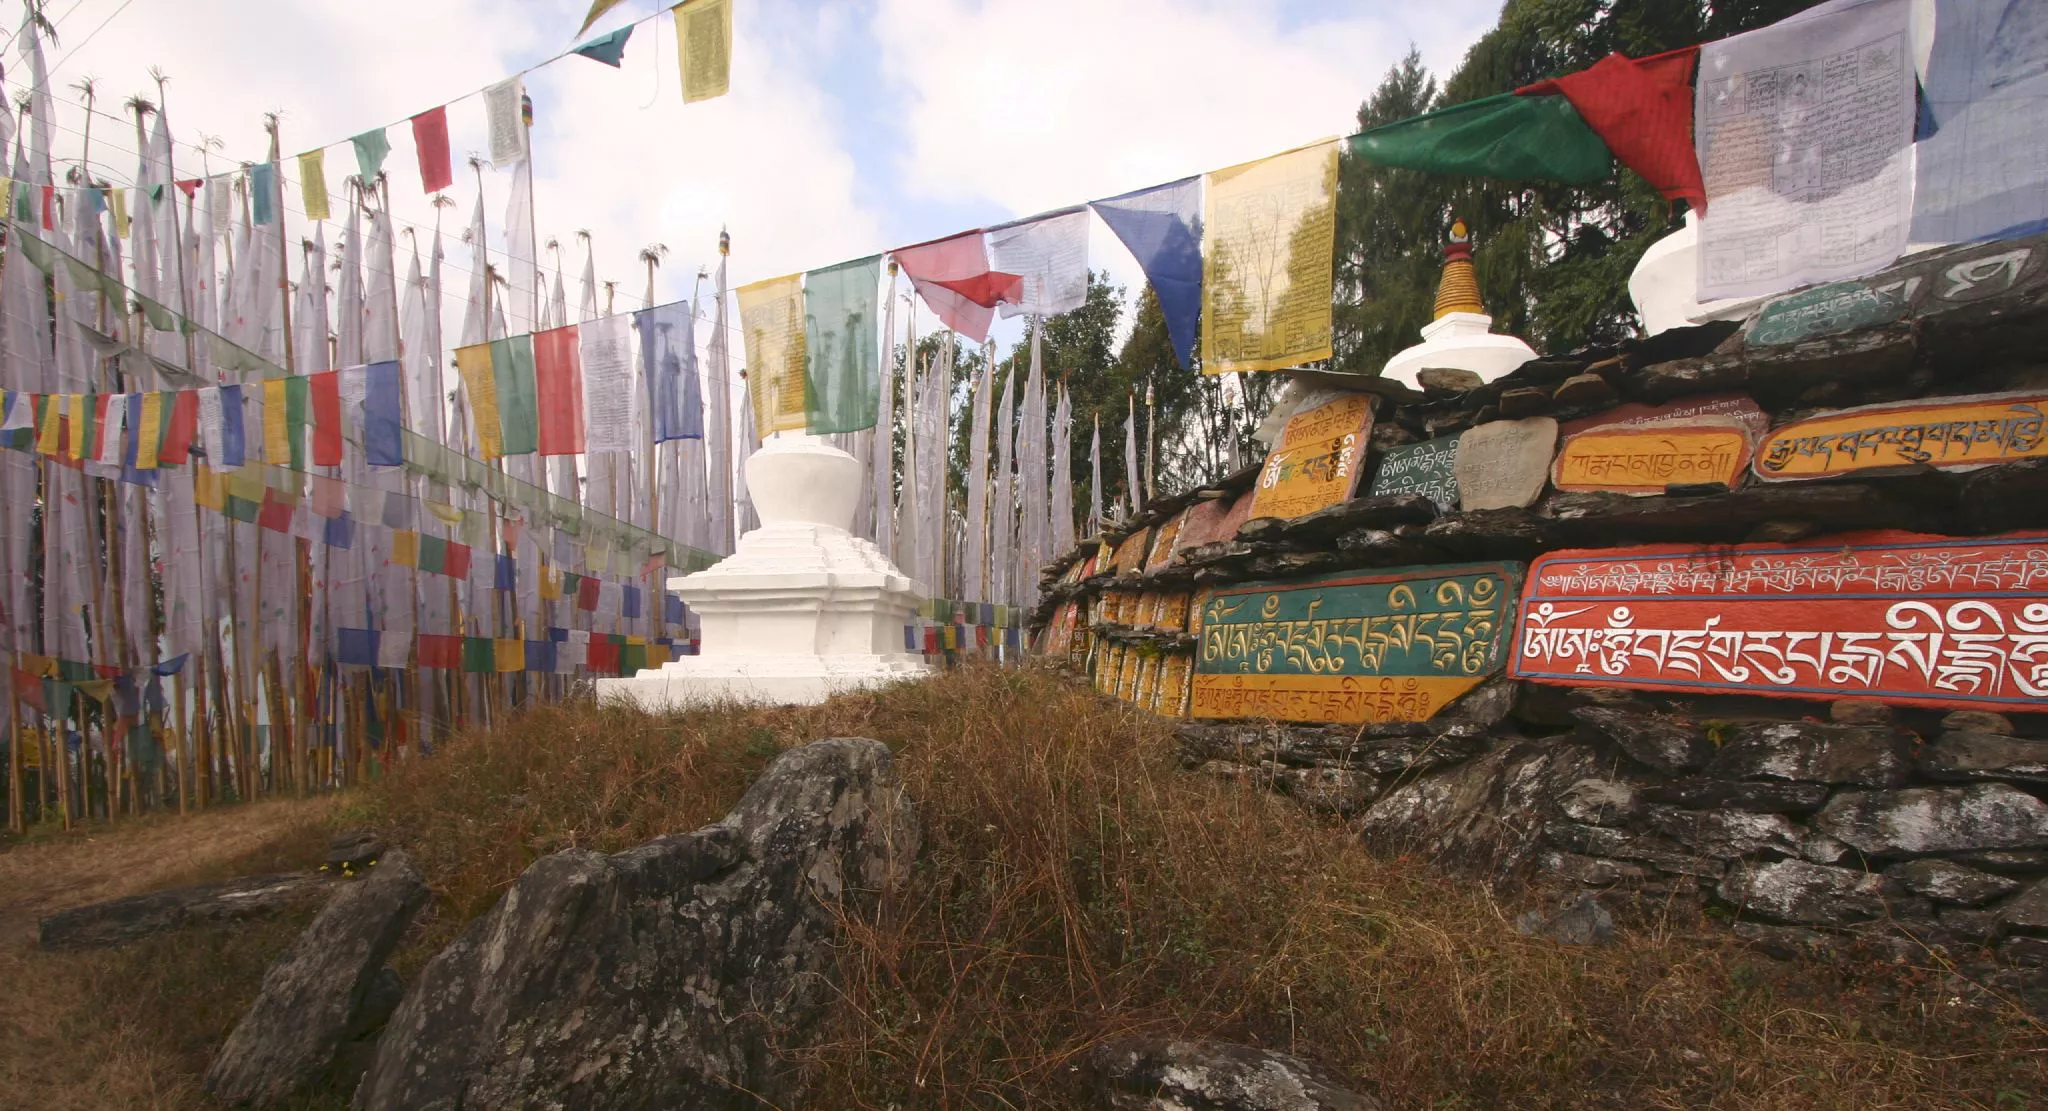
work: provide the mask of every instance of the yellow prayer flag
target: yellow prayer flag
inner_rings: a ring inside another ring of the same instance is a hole
[[[78,693],[103,704],[109,701],[113,695],[114,681],[108,678],[77,681],[72,684]]]
[[[495,669],[499,672],[519,672],[525,670],[525,659],[524,640],[517,638],[497,638],[494,644]]]
[[[740,286],[737,292],[748,370],[748,385],[758,434],[764,439],[778,430],[804,431],[806,424],[805,368],[806,364],[806,337],[801,273]]]
[[[422,504],[439,520],[446,525],[455,526],[463,523],[464,511],[457,507],[445,503],[423,499]]]
[[[329,218],[328,192],[324,175],[324,148],[303,153],[299,157],[304,212],[308,219],[325,220]]]
[[[29,674],[40,677],[55,677],[58,671],[57,660],[53,657],[27,652],[20,652],[17,658],[17,666]]]
[[[456,367],[468,391],[469,406],[477,434],[478,449],[486,460],[499,458],[504,453],[496,386],[490,343],[482,343],[459,348],[455,352]]]
[[[63,395],[50,395],[45,398],[43,420],[38,430],[37,453],[44,455],[55,455],[60,451],[64,409],[67,398]]]
[[[651,642],[647,647],[646,656],[646,667],[652,669],[659,668],[671,661],[669,646]]]
[[[1206,374],[1284,369],[1331,357],[1335,203],[1338,169],[1337,143],[1328,141],[1208,174],[1204,205],[1203,370]]]
[[[262,503],[269,488],[260,465],[248,464],[226,476],[226,493],[242,501]]]
[[[283,379],[267,379],[262,381],[263,399],[263,448],[265,461],[282,466],[291,459],[290,429],[287,420],[287,382]]]
[[[69,417],[66,450],[68,457],[75,460],[87,458],[89,445],[85,442],[88,418],[95,415],[97,396],[90,394],[68,394],[67,403]],[[125,399],[117,397],[111,404],[121,404]]]
[[[109,192],[113,209],[117,238],[126,239],[130,233],[130,219],[126,200],[129,190],[125,188],[111,188]]]
[[[392,565],[410,568],[416,568],[418,564],[419,536],[415,530],[393,530],[391,537],[391,546],[389,560]]]
[[[559,572],[555,569],[544,565],[539,576],[539,598],[543,601],[553,601],[560,600],[563,594]]]
[[[678,37],[678,51],[685,103],[714,98],[728,93],[732,35],[730,0],[687,0],[673,9]]]
[[[134,432],[136,449],[135,468],[139,470],[157,469],[158,465],[158,447],[161,439],[163,414],[162,407],[164,394],[159,391],[148,391],[142,395],[140,423]]]
[[[225,505],[225,489],[222,475],[204,464],[195,462],[193,470],[195,504],[215,512],[223,512]]]

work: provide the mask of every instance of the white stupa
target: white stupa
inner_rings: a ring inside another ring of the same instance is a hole
[[[1698,300],[1698,261],[1699,217],[1694,211],[1687,211],[1683,227],[1648,246],[1628,280],[1629,295],[1643,323],[1645,335],[1655,335],[1671,329],[1691,326],[1729,315],[1744,315],[1758,300],[1754,298],[1736,298],[1702,302]]]
[[[1497,379],[1537,356],[1532,348],[1515,336],[1492,333],[1492,320],[1481,301],[1471,258],[1470,235],[1462,219],[1454,222],[1445,251],[1445,263],[1435,303],[1434,321],[1420,330],[1425,342],[1399,352],[1385,364],[1380,376],[1419,388],[1418,373],[1431,367],[1476,372],[1483,383]]]
[[[902,573],[875,545],[849,532],[866,470],[856,458],[809,436],[777,435],[745,461],[746,480],[763,525],[740,538],[733,555],[708,569],[668,583],[702,619],[700,651],[632,676],[597,681],[599,697],[629,699],[653,710],[724,701],[810,705],[840,693],[928,673],[923,657],[903,651],[904,630],[926,594],[922,586]]]

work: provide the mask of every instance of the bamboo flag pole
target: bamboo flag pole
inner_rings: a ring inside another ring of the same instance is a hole
[[[304,659],[305,620],[299,623],[300,649],[299,662],[273,658],[273,687],[278,690],[278,699],[272,710],[273,775],[275,779],[278,734],[283,733],[285,761],[292,787],[304,794],[306,738],[300,727],[308,723],[296,680],[300,662]],[[277,291],[281,312],[281,334],[285,369],[291,377],[299,374],[292,336],[288,249],[282,201],[281,123],[280,112],[265,113],[265,128],[270,137],[269,159],[274,168],[270,181],[278,194],[270,201],[276,228],[275,236],[278,268]],[[308,544],[302,537],[293,539],[295,598],[310,598]],[[292,682],[285,682],[287,665]],[[294,428],[293,436],[302,434]]]
[[[4,686],[9,723],[8,826],[10,832],[21,834],[26,832],[26,812],[24,803],[22,732],[20,716],[20,705],[15,685],[14,670],[11,664],[6,670]]]

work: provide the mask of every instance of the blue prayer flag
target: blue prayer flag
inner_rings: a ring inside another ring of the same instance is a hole
[[[1203,271],[1200,178],[1192,177],[1091,203],[1093,207],[1136,259],[1157,297],[1176,356],[1184,368],[1191,365],[1199,333]]]
[[[679,301],[634,313],[635,325],[639,330],[643,368],[647,378],[654,441],[703,438],[702,406],[694,344],[694,310],[689,302]]]
[[[680,625],[687,622],[687,609],[681,597],[673,594],[665,594],[665,601],[664,619],[667,623]]]
[[[345,514],[342,516],[324,520],[323,541],[328,548],[344,550],[352,549],[354,529],[354,521]]]
[[[378,632],[372,629],[340,628],[337,632],[337,649],[335,658],[338,663],[368,666],[376,666],[378,659]]]
[[[544,640],[526,640],[524,658],[525,670],[529,672],[553,672],[556,668],[557,641],[551,639]]]
[[[628,619],[636,619],[642,616],[641,597],[642,593],[639,587],[631,585],[621,585],[621,617]]]
[[[496,557],[493,589],[501,591],[512,591],[516,589],[517,577],[516,561],[512,555],[500,555]]]
[[[268,225],[276,220],[277,190],[277,166],[273,163],[257,163],[250,167],[250,183],[253,223],[257,225]]]
[[[240,385],[224,385],[219,387],[221,418],[221,449],[223,458],[212,462],[213,467],[223,469],[241,468],[246,463],[246,444],[244,432],[243,390]]]
[[[2025,0],[1942,0],[1934,10],[1934,39],[1923,81],[1911,239],[1928,243],[1959,243],[2028,235],[2048,227],[2048,173],[2037,153],[2048,138],[2048,119],[2037,109],[2048,94],[2048,7]]]
[[[401,466],[404,462],[402,439],[402,389],[399,363],[394,360],[370,364],[365,369],[365,390],[363,406],[365,458],[371,466]]]

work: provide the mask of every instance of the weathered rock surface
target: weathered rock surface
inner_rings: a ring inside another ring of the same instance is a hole
[[[1988,849],[2022,849],[2048,845],[2048,804],[2006,784],[1982,784],[1958,788],[1920,788],[1880,792],[1845,792],[1836,795],[1811,821],[1814,828],[1863,852],[1878,855],[1938,853]]]
[[[324,860],[324,868],[331,871],[358,870],[373,864],[387,848],[384,842],[373,830],[358,829],[340,833],[330,840],[328,851]]]
[[[1272,1051],[1222,1043],[1124,1039],[1097,1046],[1088,1056],[1102,1106],[1117,1111],[1383,1111],[1382,1103],[1344,1088],[1330,1073],[1298,1058]]]
[[[1611,914],[1591,894],[1583,894],[1560,909],[1547,914],[1539,910],[1531,910],[1516,917],[1515,926],[1520,933],[1566,944],[1583,945],[1599,945],[1612,941],[1614,925]]]
[[[1415,846],[1456,862],[1502,870],[1516,866],[1535,848],[1545,821],[1553,813],[1556,798],[1576,782],[1599,775],[1607,762],[1590,746],[1559,739],[1534,741],[1511,737],[1498,740],[1492,750],[1465,763],[1387,790],[1354,824],[1367,841]]]
[[[1826,801],[1830,789],[1824,784],[1787,782],[1732,781],[1708,778],[1684,778],[1648,783],[1638,789],[1644,801],[1694,808],[1722,808],[1763,813],[1805,813],[1816,809]]]
[[[1744,911],[1782,922],[1824,926],[1844,926],[1884,915],[1884,877],[1851,869],[1818,865],[1796,860],[1783,860],[1760,864],[1747,863],[1732,869],[1716,888],[1720,899]]]
[[[752,1108],[790,1104],[792,1076],[779,1064],[773,1047],[804,1037],[828,1000],[835,902],[859,902],[903,878],[919,844],[917,825],[883,744],[836,738],[793,749],[774,760],[725,820],[693,833],[666,836],[616,855],[574,850],[547,856],[529,867],[502,900],[429,963],[388,1025],[354,1103],[362,1111],[534,1107]]]
[[[1728,778],[1759,778],[1872,787],[1898,786],[1905,783],[1910,771],[1908,734],[1889,729],[1795,721],[1738,724],[1708,769],[1711,775]]]
[[[1670,837],[1704,856],[1725,859],[1762,854],[1797,855],[1807,832],[1780,815],[1732,810],[1689,810],[1663,805],[1653,805],[1646,811],[1646,822],[1651,829]]]
[[[1970,868],[1950,861],[1937,859],[1922,859],[1900,863],[1886,870],[1886,875],[1900,882],[1906,889],[1939,902],[1967,906],[1978,906],[2017,891],[2022,885],[2015,880]]]
[[[1929,778],[1948,781],[1999,780],[2048,785],[2048,740],[2029,740],[1992,732],[1951,731],[1943,733],[1920,761],[1920,769]]]
[[[2048,930],[2048,878],[2034,882],[2023,894],[1998,908],[2000,919],[2014,928],[2039,931]]]
[[[313,872],[245,877],[218,883],[169,889],[70,908],[39,920],[39,943],[43,949],[74,949],[110,947],[185,926],[242,919],[271,913],[327,893],[330,883]]]
[[[313,922],[266,972],[256,999],[215,1057],[205,1077],[205,1088],[217,1098],[231,1102],[271,1105],[324,1074],[344,1040],[374,1020],[366,1013],[396,1002],[375,992],[384,963],[429,891],[402,851],[383,855],[365,878],[340,884]]]
[[[1588,706],[1579,710],[1576,715],[1588,739],[1606,740],[1653,771],[1672,774],[1696,769],[1706,764],[1714,754],[1712,742],[1703,730],[1694,723],[1670,716],[1635,712],[1621,709]]]

